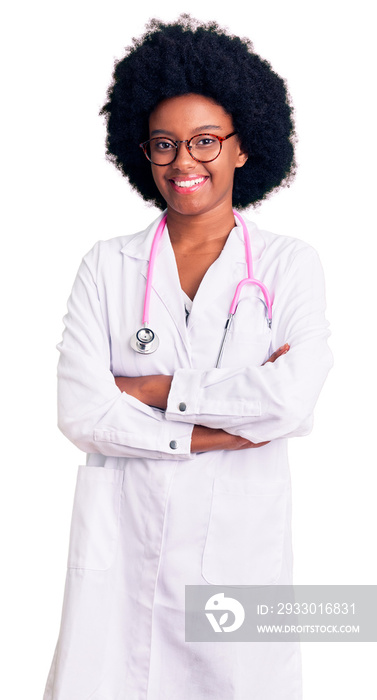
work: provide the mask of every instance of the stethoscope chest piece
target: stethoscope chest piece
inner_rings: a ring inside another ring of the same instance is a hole
[[[154,264],[157,253],[158,245],[166,225],[167,215],[165,214],[162,218],[159,223],[153,239],[148,267],[147,281],[144,302],[142,322],[142,326],[132,337],[130,343],[132,349],[141,354],[150,354],[156,351],[159,345],[159,341],[157,335],[148,327],[149,321],[149,308]],[[220,367],[222,357],[227,336],[238,305],[241,292],[245,285],[255,285],[262,291],[266,310],[266,316],[269,328],[271,328],[272,308],[272,302],[268,291],[265,285],[254,277],[253,270],[250,238],[246,224],[238,213],[234,210],[234,215],[240,221],[243,231],[247,269],[247,276],[238,283],[230,308],[218,357],[216,367]]]
[[[156,351],[159,345],[159,340],[157,336],[151,329],[146,327],[142,327],[133,335],[130,342],[132,349],[141,354],[150,354]]]

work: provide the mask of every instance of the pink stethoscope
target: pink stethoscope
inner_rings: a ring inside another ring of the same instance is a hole
[[[157,256],[158,246],[166,225],[167,215],[165,215],[160,222],[155,233],[152,244],[148,269],[142,321],[142,327],[131,337],[131,347],[137,352],[141,354],[150,354],[156,351],[159,345],[159,340],[156,333],[149,328],[149,312],[152,281],[156,256]],[[233,210],[234,215],[240,222],[242,226],[245,246],[245,253],[247,268],[247,278],[241,280],[238,284],[232,301],[227,319],[225,324],[223,337],[221,343],[220,348],[215,367],[220,367],[222,357],[226,340],[232,324],[234,316],[236,312],[241,292],[244,286],[249,284],[258,286],[262,291],[265,303],[266,311],[266,318],[269,328],[271,328],[272,316],[272,304],[269,292],[265,285],[254,277],[253,270],[250,236],[245,223],[240,214]]]

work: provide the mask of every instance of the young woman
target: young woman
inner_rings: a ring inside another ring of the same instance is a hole
[[[117,65],[104,109],[108,127],[107,153],[145,200],[164,210],[160,217],[141,233],[99,242],[83,259],[69,300],[59,364],[59,427],[87,455],[87,463],[79,468],[72,520],[68,568],[60,633],[43,700],[297,700],[301,699],[300,654],[296,643],[185,642],[185,586],[290,584],[292,580],[289,473],[286,438],[310,432],[313,409],[333,359],[328,348],[323,276],[316,252],[304,242],[262,231],[235,211],[262,200],[268,193],[290,181],[294,172],[294,131],[292,113],[284,82],[253,50],[250,42],[230,36],[216,25],[201,25],[184,16],[174,25],[154,22]]]

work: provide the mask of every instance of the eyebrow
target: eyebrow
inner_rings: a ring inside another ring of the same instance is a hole
[[[218,125],[202,125],[193,130],[193,134],[204,133],[209,131],[207,130],[221,130],[222,127]],[[174,134],[173,133],[168,131],[169,130],[156,129],[151,132],[151,137],[158,135],[174,136]]]

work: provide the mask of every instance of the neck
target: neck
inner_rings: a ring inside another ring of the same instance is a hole
[[[230,232],[235,227],[235,218],[231,207],[220,206],[207,212],[195,215],[184,215],[168,208],[167,217],[167,223],[170,239],[173,247],[188,250],[200,247],[207,248],[223,246]]]

